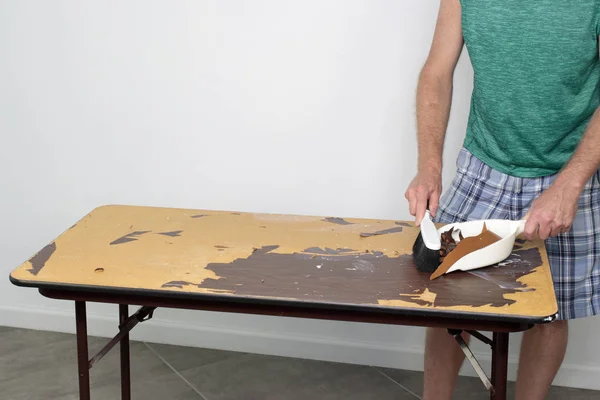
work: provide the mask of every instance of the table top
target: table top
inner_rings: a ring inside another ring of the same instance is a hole
[[[379,310],[479,319],[503,316],[511,320],[534,322],[548,321],[556,315],[557,306],[544,242],[517,242],[511,257],[499,264],[469,272],[453,272],[430,282],[429,274],[417,272],[411,254],[412,246],[419,232],[412,223],[404,221],[216,211],[116,205],[96,208],[11,273],[10,280],[20,286],[125,294],[150,294],[162,297],[183,297],[195,300],[224,298],[239,301],[269,301]]]

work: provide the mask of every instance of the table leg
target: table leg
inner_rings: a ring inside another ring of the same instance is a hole
[[[123,336],[120,342],[121,370],[121,396],[122,400],[131,400],[130,367],[130,358],[129,335],[128,333]],[[129,316],[128,305],[124,304],[119,304],[119,317],[120,325],[124,323]]]
[[[492,357],[492,383],[496,391],[491,396],[492,400],[506,400],[507,384],[508,356],[509,344],[509,333],[503,332],[493,332]]]
[[[79,383],[79,388],[80,400],[90,400],[90,385],[89,374],[88,351],[87,323],[86,310],[86,303],[82,301],[75,301],[76,324],[77,344]]]

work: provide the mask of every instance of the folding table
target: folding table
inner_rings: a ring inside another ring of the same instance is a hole
[[[158,307],[382,324],[445,328],[455,337],[494,399],[506,399],[507,366],[509,333],[528,330],[537,324],[550,323],[556,318],[557,307],[547,255],[542,241],[518,241],[511,256],[501,263],[469,272],[453,272],[431,282],[428,274],[417,271],[410,253],[419,230],[410,222],[404,221],[167,208],[159,207],[112,205],[94,209],[11,273],[10,278],[15,285],[36,288],[45,297],[75,301],[80,399],[90,400],[89,369],[120,342],[123,399],[130,399],[129,331],[136,325],[151,318]],[[94,357],[88,356],[86,302],[119,304],[118,334]],[[467,332],[491,346],[492,372],[489,379],[462,339],[461,332]],[[142,306],[130,316],[129,305]],[[491,338],[478,332],[491,332]]]

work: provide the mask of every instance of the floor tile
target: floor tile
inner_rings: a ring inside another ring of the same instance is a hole
[[[490,395],[489,391],[485,387],[480,379],[476,377],[466,377],[462,376],[458,378],[455,390],[453,394],[453,399],[475,400],[484,399],[489,399]],[[513,382],[507,382],[507,399],[514,399],[514,390],[515,386]]]
[[[74,335],[57,334],[24,330],[14,330],[10,340],[4,333],[1,337],[2,347],[9,347],[9,351],[0,353],[0,385],[2,389],[2,399],[50,399],[76,392],[78,387],[76,341]],[[134,381],[173,373],[171,369],[166,365],[149,349],[143,343],[131,342],[131,374]],[[120,367],[118,346],[110,352],[90,370],[90,380],[92,387],[106,385],[120,381]],[[106,343],[108,339],[91,337],[88,342],[90,355],[94,354]],[[10,342],[16,346],[9,346]]]
[[[282,399],[291,400],[319,399],[324,400],[368,400],[372,399],[383,400],[415,400],[413,396],[373,368],[367,367],[261,355],[247,355],[242,357],[232,358],[204,366],[181,371],[182,375],[210,400],[278,400]]]
[[[562,387],[553,386],[550,391],[547,397],[547,400],[562,400],[566,399],[571,400],[600,400],[600,391],[596,391],[579,389]]]
[[[28,348],[42,348],[60,342],[68,342],[73,340],[74,335],[63,333],[50,332],[34,330],[3,327],[0,331],[0,355],[5,356],[22,350]]]
[[[489,393],[479,378],[471,377],[466,377],[460,376],[457,381],[455,390],[453,394],[453,399],[467,400],[482,399],[489,398]],[[412,392],[420,396],[423,394],[423,372],[411,371],[382,368],[380,370]],[[510,381],[507,390],[508,397],[511,398],[514,392],[514,386]]]
[[[489,395],[479,378],[462,376],[458,378],[456,388],[453,394],[453,399],[467,400],[486,399]],[[380,370],[411,391],[421,396],[423,391],[423,372],[410,371],[382,368]],[[580,389],[552,386],[546,400],[561,400],[565,399],[574,400],[600,400],[600,391],[596,391]],[[515,382],[508,382],[507,387],[507,398],[514,398],[515,386]]]
[[[484,399],[489,398],[489,393],[479,378],[473,377],[469,377],[459,376],[457,382],[453,395],[453,399],[467,400]],[[380,370],[405,387],[412,392],[420,396],[423,394],[423,372],[380,368]],[[514,383],[508,382],[507,393],[508,398],[514,397]]]
[[[325,400],[388,400],[413,400],[417,398],[409,392],[422,395],[423,373],[417,372],[297,359],[184,347],[131,342],[132,370],[132,398],[143,400],[302,400],[306,399]],[[76,345],[75,335],[40,331],[0,327],[0,399],[5,400],[78,400]],[[120,400],[120,368],[118,347],[114,347],[91,371],[92,399]],[[453,398],[462,400],[487,399],[489,395],[477,377],[459,377]],[[547,400],[600,400],[600,392],[560,387],[552,387]],[[94,354],[109,340],[92,336],[89,340],[90,355]],[[200,395],[183,379],[160,359],[162,358],[181,373],[204,397]],[[509,399],[514,396],[514,383],[509,382]]]
[[[146,343],[154,350],[168,363],[177,371],[181,371],[203,366],[235,357],[247,355],[245,353],[216,350],[181,346],[176,346],[160,344]]]
[[[73,367],[76,362],[74,347],[75,343],[70,335],[53,334],[45,336],[43,332],[23,330],[14,330],[10,338],[5,334],[0,335],[2,351],[0,353],[0,385],[3,399],[32,399],[51,398],[76,389],[77,372]]]
[[[376,368],[380,371],[408,390],[414,393],[419,396],[422,396],[423,388],[423,373],[421,372],[404,370],[385,368]]]
[[[143,379],[138,379],[133,381],[131,386],[131,396],[132,400],[204,400],[174,372],[169,375],[163,375],[159,377],[147,377]],[[92,399],[107,400],[121,400],[120,382],[112,382],[93,387],[91,393]],[[56,400],[79,400],[78,392],[74,392],[70,394],[62,397],[56,398]]]
[[[0,326],[0,336],[3,333],[13,331],[15,328],[4,326]]]

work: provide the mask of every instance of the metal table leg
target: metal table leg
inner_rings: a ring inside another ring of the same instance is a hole
[[[90,384],[89,375],[88,352],[87,324],[86,309],[86,303],[82,301],[75,301],[76,324],[77,344],[79,383],[80,400],[90,400]]]
[[[131,400],[130,367],[130,356],[129,337],[129,333],[128,333],[122,337],[120,343],[121,371],[121,396],[122,400]],[[119,321],[120,325],[123,325],[129,316],[128,309],[128,305],[120,304],[119,307]]]
[[[492,357],[492,383],[496,391],[491,396],[492,400],[506,400],[508,361],[509,339],[509,334],[505,332],[493,332]]]

